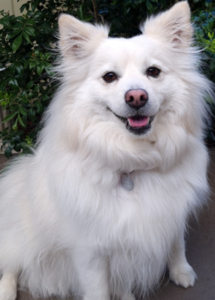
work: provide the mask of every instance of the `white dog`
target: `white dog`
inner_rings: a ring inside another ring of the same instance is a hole
[[[137,288],[144,294],[157,285],[167,264],[172,281],[185,287],[193,286],[196,275],[185,256],[184,234],[188,217],[204,204],[204,195],[208,189],[206,174],[208,156],[203,141],[203,131],[205,112],[204,96],[210,91],[210,83],[197,70],[199,62],[197,50],[192,47],[192,27],[190,23],[190,8],[184,0],[173,6],[170,10],[148,20],[140,27],[143,34],[129,39],[108,37],[107,27],[84,23],[68,15],[62,15],[59,20],[61,60],[58,70],[62,75],[62,84],[46,113],[45,123],[33,155],[19,157],[2,176],[0,186],[0,268],[2,275],[0,283],[0,300],[12,300],[16,298],[17,282],[20,288],[26,288],[35,296],[57,295],[64,297],[70,293],[81,296],[85,300],[110,300],[112,296],[125,300],[135,299],[132,291]]]

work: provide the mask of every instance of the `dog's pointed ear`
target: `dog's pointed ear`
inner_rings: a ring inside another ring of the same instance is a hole
[[[170,9],[167,11],[149,19],[144,24],[140,26],[140,29],[144,35],[154,36],[161,39],[165,43],[170,43],[173,48],[185,48],[191,45],[193,33],[193,29],[190,20],[191,14],[189,6],[187,1],[181,1],[176,4]]]
[[[59,18],[58,22],[59,26],[60,39],[59,44],[60,49],[63,55],[67,55],[74,56],[78,58],[82,58],[87,56],[92,53],[101,41],[103,39],[108,37],[108,28],[104,26],[96,25],[95,26],[89,23],[84,22],[80,21],[74,17],[66,14],[62,14]]]

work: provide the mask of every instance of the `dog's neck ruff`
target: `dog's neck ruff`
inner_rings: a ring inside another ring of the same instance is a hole
[[[124,190],[128,191],[132,191],[134,188],[134,184],[133,180],[130,175],[132,172],[130,173],[122,173],[121,176],[121,185]]]

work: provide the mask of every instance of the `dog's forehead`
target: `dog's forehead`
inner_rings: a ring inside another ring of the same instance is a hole
[[[147,36],[141,35],[130,38],[110,38],[106,39],[101,43],[99,47],[99,51],[100,55],[106,54],[108,60],[110,58],[121,59],[133,59],[149,55],[152,55],[152,53],[157,51],[158,46],[158,42]]]
[[[162,57],[160,43],[147,36],[141,35],[129,39],[123,38],[108,38],[103,40],[98,47],[94,53],[91,66],[96,74],[104,73],[111,70],[116,72],[121,75],[129,70],[129,74],[136,74],[136,72],[142,72],[143,70],[151,65],[156,65],[159,69],[164,69]]]

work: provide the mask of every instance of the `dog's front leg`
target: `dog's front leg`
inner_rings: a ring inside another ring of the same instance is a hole
[[[168,266],[169,270],[170,278],[173,281],[178,285],[180,285],[186,288],[194,285],[196,277],[196,275],[193,269],[189,264],[187,261],[185,253],[184,231],[181,230],[181,231],[175,239],[174,243],[173,243],[170,256],[168,262]]]
[[[95,253],[88,248],[84,249],[75,249],[74,261],[79,281],[81,285],[81,288],[83,292],[83,300],[110,300],[109,286],[108,273],[108,260],[103,257]]]
[[[18,272],[7,272],[5,271],[2,276],[1,280],[0,281],[0,300],[16,300],[17,290]]]

